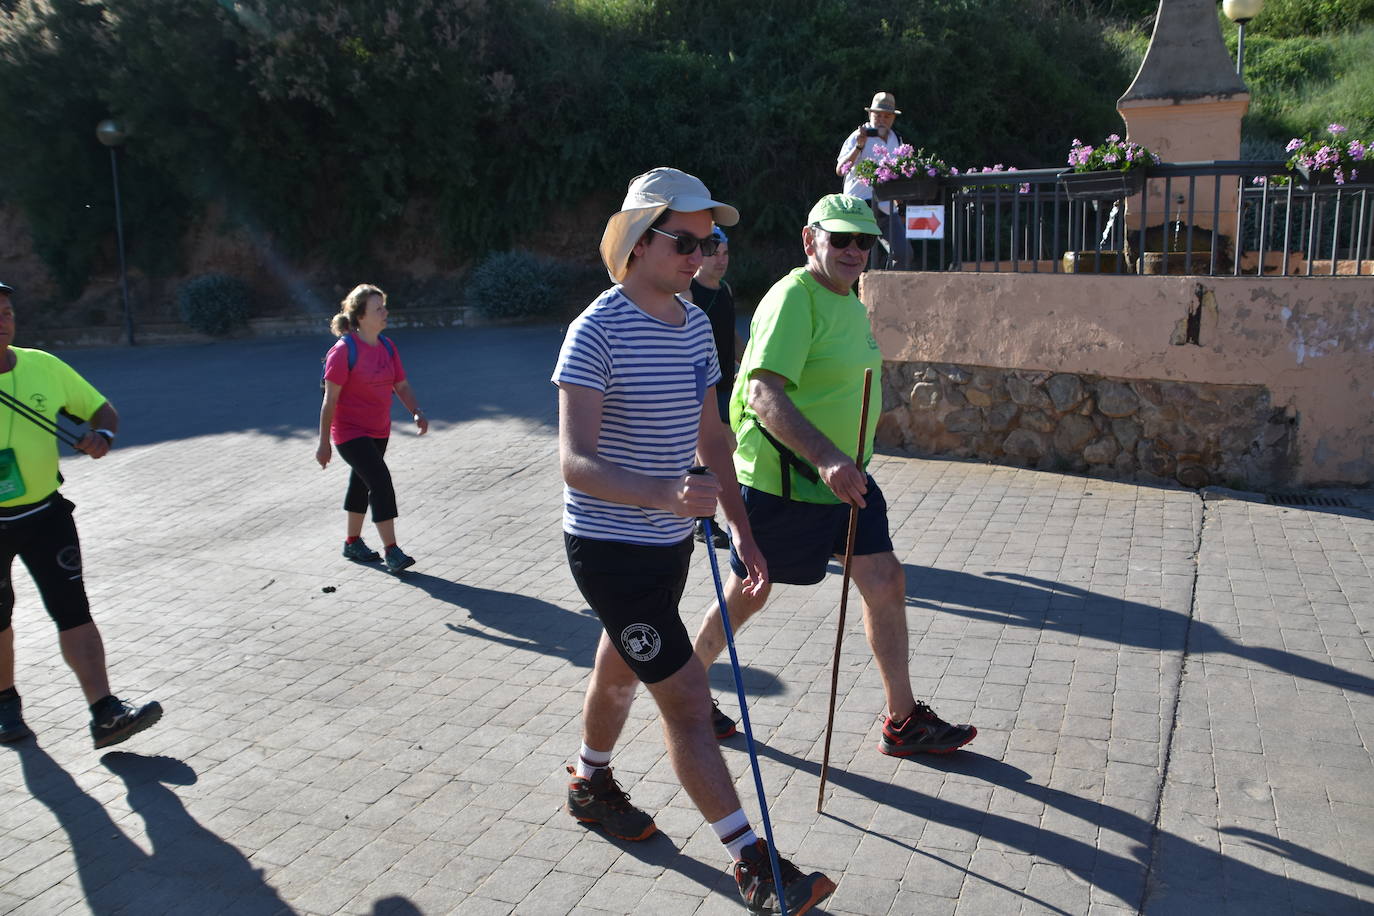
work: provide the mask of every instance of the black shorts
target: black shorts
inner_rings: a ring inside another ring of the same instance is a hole
[[[0,633],[10,627],[14,602],[14,593],[11,575],[14,557],[19,556],[27,567],[58,630],[63,631],[91,622],[88,599],[84,587],[79,540],[72,513],[75,506],[57,492],[47,499],[29,506],[9,507],[0,511],[0,607]]]
[[[565,545],[573,577],[586,601],[599,618],[612,644],[643,683],[650,684],[666,679],[694,659],[692,642],[680,617],[679,604],[687,578],[693,546],[690,536],[674,546],[648,546],[583,538],[565,533]]]
[[[790,500],[742,485],[741,492],[754,538],[767,563],[770,583],[813,585],[823,580],[830,558],[845,554],[850,510],[849,504],[818,504]],[[859,512],[854,551],[855,557],[892,551],[885,498],[873,478],[868,475],[864,509]],[[731,546],[731,567],[742,580],[748,573]]]

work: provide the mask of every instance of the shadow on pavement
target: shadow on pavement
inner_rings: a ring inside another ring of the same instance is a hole
[[[34,797],[52,810],[69,840],[88,907],[95,915],[122,912],[222,912],[266,916],[294,912],[241,852],[194,820],[169,785],[192,785],[198,780],[194,771],[179,759],[114,752],[104,755],[101,763],[125,780],[129,805],[142,818],[153,852],[147,853],[121,831],[100,802],[91,797],[33,740],[17,746],[26,785]]]
[[[1134,908],[1143,902],[1150,846],[1155,837],[1153,824],[1127,812],[1031,782],[1028,773],[1016,767],[966,750],[944,757],[927,756],[902,766],[923,766],[976,778],[1035,800],[1130,841],[1131,856],[1119,855],[1077,837],[1059,833],[988,811],[925,795],[895,783],[887,783],[832,767],[828,775],[830,782],[883,805],[974,833],[984,839],[1061,866]],[[1155,873],[1156,880],[1190,883],[1210,906],[1176,912],[1204,912],[1223,909],[1239,887],[1247,898],[1292,899],[1312,913],[1354,913],[1366,905],[1358,898],[1267,871],[1168,833],[1159,836],[1159,859],[1174,866]],[[1346,877],[1350,868],[1294,846],[1289,851],[1296,860],[1328,873]],[[761,745],[759,753],[819,778],[819,764]],[[1323,859],[1331,868],[1321,868],[1316,859]],[[1181,865],[1189,875],[1179,874]]]
[[[121,414],[119,445],[123,448],[232,432],[254,432],[284,439],[318,434],[322,358],[334,341],[322,317],[319,336],[244,339],[160,347],[112,348],[62,351],[58,354],[108,397]],[[556,425],[556,390],[549,380],[562,338],[562,328],[555,326],[428,329],[408,328],[386,332],[395,342],[407,372],[433,425],[440,427],[488,417],[522,417],[552,426]],[[395,403],[393,417],[399,424],[409,420]]]
[[[1185,614],[1146,604],[1099,594],[1080,587],[1021,574],[993,572],[978,576],[963,572],[904,564],[908,581],[907,596],[909,606],[925,608],[947,614],[1032,629],[1074,633],[1082,636],[1155,651],[1190,651],[1194,654],[1228,654],[1292,676],[1341,687],[1367,695],[1374,695],[1374,680],[1315,659],[1276,648],[1239,644],[1213,626],[1195,619],[1190,622]]]

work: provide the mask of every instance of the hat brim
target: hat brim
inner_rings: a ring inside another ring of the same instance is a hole
[[[652,207],[623,210],[610,216],[599,249],[603,263],[613,281],[617,283],[623,282],[627,271],[629,257],[635,245],[663,213],[670,209],[677,212],[711,211],[713,222],[723,226],[733,226],[739,222],[739,213],[734,207],[708,198],[683,197],[674,199],[671,205],[665,204]]]
[[[817,225],[828,232],[850,232],[874,235],[882,235],[875,219],[871,217],[867,219],[840,217],[831,217],[818,221]]]
[[[899,115],[903,112],[897,109],[889,108],[874,108],[871,107],[863,109],[867,112],[880,112],[889,113],[895,115]]]
[[[12,293],[16,291],[10,286],[0,281],[0,293]]]

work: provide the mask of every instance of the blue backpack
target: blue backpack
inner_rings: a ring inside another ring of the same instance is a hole
[[[357,361],[358,351],[356,338],[351,332],[343,336],[348,352],[347,361],[348,368],[351,373]],[[384,335],[379,335],[379,340],[385,347],[390,357],[394,360],[397,355],[393,343]],[[324,365],[328,355],[328,351],[325,356],[321,358],[322,368],[320,384],[321,394],[326,390],[323,365]]]

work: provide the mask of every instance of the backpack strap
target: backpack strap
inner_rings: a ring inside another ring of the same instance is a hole
[[[352,332],[344,335],[344,339],[348,353],[347,365],[350,373],[356,365],[358,354],[357,342]]]
[[[776,438],[754,416],[753,421],[761,434],[778,451],[782,473],[782,498],[789,501],[791,497],[791,476],[795,471],[812,484],[820,481],[818,470],[806,462]]]

